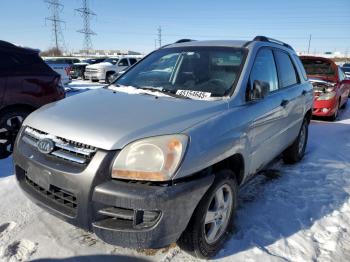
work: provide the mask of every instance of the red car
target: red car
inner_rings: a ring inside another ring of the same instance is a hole
[[[65,97],[65,93],[63,88],[60,83],[60,76],[55,72],[40,58],[37,50],[19,47],[4,41],[0,41],[0,159],[8,157],[12,152],[15,139],[21,125],[25,117],[38,108],[44,105],[61,99]]]
[[[313,116],[330,117],[332,121],[337,118],[340,108],[344,108],[346,107],[350,90],[350,80],[346,80],[346,77],[343,71],[330,59],[321,57],[305,56],[301,56],[300,58],[303,64],[310,82],[314,85],[314,103]]]

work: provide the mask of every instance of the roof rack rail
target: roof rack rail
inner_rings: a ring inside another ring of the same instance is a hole
[[[178,43],[191,42],[196,40],[188,39],[181,39],[177,41],[174,43]]]
[[[278,44],[288,48],[294,50],[290,45],[283,42],[282,41],[271,38],[264,36],[257,36],[252,40],[255,41],[269,42]]]

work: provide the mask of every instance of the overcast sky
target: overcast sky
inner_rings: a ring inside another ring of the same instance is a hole
[[[307,51],[309,35],[312,35],[310,52],[318,52],[333,51],[350,52],[350,0],[246,0],[242,1],[222,0],[119,0],[89,0],[91,9],[98,15],[91,20],[91,28],[98,34],[92,37],[94,49],[126,49],[144,52],[148,52],[154,49],[157,36],[157,27],[162,26],[162,44],[170,43],[182,38],[203,39],[250,39],[257,35],[265,35],[279,39],[289,43],[299,51]],[[51,15],[47,4],[42,0],[13,0],[9,1],[1,0],[0,9],[0,39],[44,50],[53,45],[53,37],[51,31],[51,24],[44,18]],[[65,6],[61,12],[61,18],[66,23],[61,25],[65,45],[68,50],[77,50],[82,48],[83,36],[75,31],[83,27],[82,19],[74,9],[80,8],[82,0],[59,0]]]

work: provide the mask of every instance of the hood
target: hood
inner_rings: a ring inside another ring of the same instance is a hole
[[[121,149],[127,144],[141,138],[160,135],[180,133],[190,127],[196,124],[220,113],[228,108],[228,104],[225,100],[213,101],[205,101],[186,99],[181,99],[170,97],[157,97],[153,95],[141,94],[131,94],[123,93],[101,88],[70,97],[43,107],[33,113],[26,118],[24,125],[29,126],[52,135],[107,150]]]
[[[314,83],[318,83],[326,85],[334,85],[334,82],[328,79],[330,78],[326,77],[316,77],[312,76],[314,77],[309,77],[309,82]]]
[[[337,82],[337,77],[335,76],[318,75],[317,75],[308,75],[309,80],[312,81],[324,81],[333,83]]]
[[[113,64],[108,62],[100,62],[102,63],[91,64],[93,65],[88,65],[87,68],[94,68],[96,69],[105,67],[109,67],[113,66]]]
[[[80,66],[91,65],[89,63],[83,62],[77,62],[79,63],[74,63],[73,66]]]

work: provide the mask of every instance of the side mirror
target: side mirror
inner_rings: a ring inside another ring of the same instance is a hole
[[[270,88],[269,83],[264,81],[255,80],[252,88],[250,91],[250,99],[251,101],[263,99],[264,97],[268,95]]]

